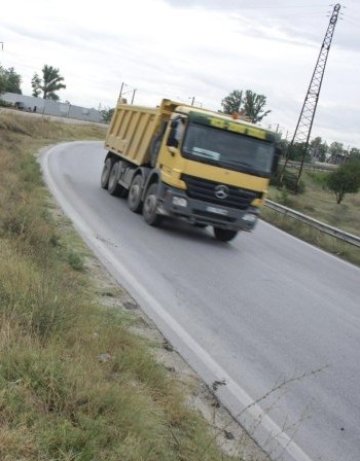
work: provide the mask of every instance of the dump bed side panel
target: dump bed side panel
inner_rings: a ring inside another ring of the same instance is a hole
[[[155,109],[129,105],[125,104],[117,105],[106,136],[105,145],[108,150],[124,158],[137,165],[142,165],[149,162],[150,150],[150,145],[159,124],[159,110]]]

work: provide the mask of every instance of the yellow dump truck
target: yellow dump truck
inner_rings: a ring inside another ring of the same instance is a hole
[[[264,201],[270,177],[277,163],[275,134],[250,123],[218,113],[164,99],[157,108],[149,108],[119,103],[115,110],[106,136],[105,145],[107,152],[101,177],[101,186],[111,194],[127,197],[128,206],[133,212],[142,213],[146,222],[153,226],[159,225],[163,217],[180,218],[200,227],[213,226],[215,238],[221,241],[231,241],[240,230],[251,231],[257,222],[260,207]]]

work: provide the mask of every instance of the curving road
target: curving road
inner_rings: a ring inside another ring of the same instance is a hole
[[[272,458],[296,461],[357,461],[360,457],[360,270],[355,267],[302,242],[262,222],[252,234],[240,234],[231,244],[222,244],[214,240],[209,230],[199,230],[183,224],[166,223],[161,229],[154,229],[145,224],[142,217],[127,210],[126,201],[112,197],[98,185],[105,152],[101,143],[79,142],[56,146],[43,153],[41,160],[46,181],[57,199],[89,245],[110,271],[133,295],[163,332],[207,383],[225,379],[226,384],[219,387],[217,394],[235,416],[242,411],[241,420]]]

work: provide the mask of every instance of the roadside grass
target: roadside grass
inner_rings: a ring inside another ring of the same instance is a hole
[[[36,461],[43,460],[70,461],[205,461],[234,459],[220,451],[206,422],[185,404],[185,398],[175,381],[153,357],[149,342],[134,335],[128,329],[129,317],[116,310],[97,305],[84,260],[86,256],[57,225],[34,153],[42,146],[61,141],[80,139],[103,139],[104,131],[101,127],[85,125],[74,126],[41,119],[0,114],[0,410],[0,460],[17,460]]]
[[[328,191],[324,187],[324,179],[328,173],[326,172],[318,172],[304,171],[302,179],[305,185],[305,190],[304,194],[294,195],[284,190],[280,190],[275,187],[271,186],[269,190],[268,198],[283,205],[298,211],[325,223],[338,228],[355,235],[360,235],[360,192],[356,194],[347,194],[341,204],[336,203],[334,194]],[[341,241],[333,237],[326,235],[315,229],[290,217],[282,215],[268,208],[264,207],[261,214],[264,220],[298,237],[346,260],[355,264],[360,265],[360,249],[354,246]]]

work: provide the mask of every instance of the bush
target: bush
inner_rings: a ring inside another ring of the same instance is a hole
[[[79,254],[72,250],[71,250],[68,255],[68,260],[69,264],[72,268],[73,269],[77,271],[83,271],[84,269],[84,263],[83,259],[79,256]]]
[[[335,193],[337,203],[340,204],[344,198],[347,193],[357,193],[360,188],[360,160],[351,160],[340,166],[337,170],[329,174],[327,178],[326,182],[328,189]]]

